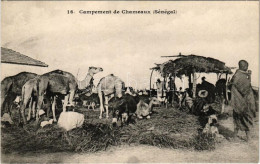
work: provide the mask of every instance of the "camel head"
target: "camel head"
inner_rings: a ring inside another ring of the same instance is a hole
[[[149,98],[151,104],[156,105],[160,105],[160,102],[157,98],[153,97],[151,98]]]
[[[91,68],[90,66],[88,72],[94,74],[96,74],[103,71],[104,70],[100,67],[95,67],[91,66]]]

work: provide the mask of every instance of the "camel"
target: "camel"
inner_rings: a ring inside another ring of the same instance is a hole
[[[102,78],[99,82],[97,86],[98,94],[100,102],[100,114],[99,118],[102,119],[102,114],[104,110],[104,104],[103,97],[104,95],[105,102],[106,114],[106,118],[109,118],[108,113],[108,106],[109,96],[114,94],[114,96],[120,98],[123,96],[123,92],[125,88],[125,84],[121,79],[116,76],[115,76],[112,74],[111,74],[107,76]]]
[[[68,106],[68,102],[72,105],[73,105],[73,101],[75,94],[75,92],[79,89],[84,89],[89,87],[89,85],[93,85],[93,78],[94,74],[98,73],[103,71],[103,69],[99,67],[89,67],[88,73],[86,77],[83,81],[78,81],[71,73],[60,70],[55,70],[37,77],[33,80],[32,81],[25,84],[24,88],[22,106],[21,110],[23,115],[23,120],[26,125],[27,122],[25,118],[24,111],[25,107],[32,95],[33,94],[37,93],[37,95],[36,121],[38,122],[39,118],[39,110],[41,109],[43,101],[44,96],[45,94],[48,99],[52,99],[52,109],[54,122],[56,122],[55,111],[56,97],[57,95],[64,96],[63,112],[67,111],[66,110],[66,106]],[[28,119],[30,119],[30,116],[28,116]]]
[[[22,89],[22,92],[21,111],[24,124],[27,124],[27,120],[29,120],[30,120],[31,114],[31,110],[29,110],[27,119],[26,121],[25,116],[25,109],[27,105],[30,101],[30,99],[32,104],[33,102],[33,108],[35,103],[37,103],[37,107],[36,118],[37,122],[39,118],[39,110],[42,106],[43,100],[45,94],[49,96],[48,98],[53,98],[56,94],[60,93],[61,94],[69,94],[69,78],[66,77],[61,74],[53,73],[47,73],[41,76],[36,77],[26,82]],[[59,86],[57,87],[53,86],[55,85]],[[51,85],[53,87],[48,87]]]
[[[1,117],[6,110],[6,108],[10,115],[10,106],[16,98],[17,96],[21,96],[22,92],[22,87],[28,80],[32,79],[38,75],[34,73],[24,72],[22,72],[16,75],[4,78],[1,82]]]
[[[141,99],[137,105],[137,109],[136,112],[135,112],[138,118],[141,119],[144,117],[148,117],[146,118],[150,119],[150,114],[152,114],[153,110],[153,105],[160,105],[160,100],[159,102],[158,98],[152,97],[153,98],[149,98],[149,102],[150,100],[149,104],[146,103],[142,100]]]

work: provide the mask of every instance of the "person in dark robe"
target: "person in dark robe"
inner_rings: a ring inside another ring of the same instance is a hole
[[[206,99],[208,103],[213,103],[215,100],[215,87],[211,82],[210,84],[207,80],[206,82],[206,79],[203,75],[202,80],[202,82],[200,86],[198,86],[199,88],[199,90],[204,90],[208,91],[208,95]]]
[[[256,111],[255,100],[251,84],[251,71],[247,71],[248,69],[248,62],[244,60],[240,60],[242,61],[239,61],[239,68],[233,76],[231,80],[231,106],[233,107],[233,111],[234,127],[235,125],[234,132],[234,137],[236,137],[239,130],[244,131],[245,131],[246,135],[247,142],[250,138],[250,130],[252,129],[253,125],[253,119],[256,115]]]

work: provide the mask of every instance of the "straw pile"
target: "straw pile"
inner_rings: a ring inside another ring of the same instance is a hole
[[[102,120],[98,119],[99,112],[95,111],[88,111],[84,110],[85,117],[86,119],[82,127],[66,132],[61,129],[55,124],[45,126],[47,127],[42,128],[35,124],[31,123],[23,128],[20,128],[15,126],[2,128],[2,153],[20,153],[51,152],[94,152],[106,149],[111,146],[115,146],[125,144],[134,145],[145,144],[160,147],[189,149],[202,150],[212,150],[215,146],[214,142],[211,138],[200,135],[198,135],[198,130],[200,127],[197,117],[172,108],[168,109],[162,108],[156,108],[154,113],[150,119],[136,120],[134,124],[125,125],[122,127],[112,127],[110,118],[109,120],[104,119]]]

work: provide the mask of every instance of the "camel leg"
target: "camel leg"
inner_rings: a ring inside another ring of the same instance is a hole
[[[5,103],[2,102],[3,101],[1,97],[1,118],[4,114],[5,112]]]
[[[4,107],[5,95],[3,97],[1,94],[1,117],[2,117],[4,113],[4,109],[3,111]]]
[[[21,110],[22,120],[23,118],[24,124],[27,124],[27,121],[25,117],[25,110],[23,110],[25,109]]]
[[[34,117],[35,119],[35,111],[36,105],[36,101],[33,101],[32,108],[33,119]]]
[[[46,114],[47,118],[50,118],[50,111],[52,106],[53,96],[49,95],[45,96],[49,98],[46,98],[46,105],[47,109],[46,110]]]
[[[75,94],[75,90],[71,91],[70,90],[69,99],[69,103],[72,107],[74,105],[73,101]]]
[[[31,98],[29,97],[31,96],[25,96],[21,102],[22,103],[21,106],[21,110],[20,108],[21,114],[25,125],[26,123],[27,125],[27,119],[29,121],[31,119],[30,117],[31,111],[30,113],[31,108],[29,106],[29,111],[28,116],[26,121],[25,116],[25,109],[27,105]]]
[[[102,114],[104,109],[103,109],[103,106],[101,107],[101,105],[100,105],[100,116],[99,116],[99,119],[102,119]],[[103,105],[103,104],[102,104]]]
[[[19,112],[19,120],[18,125],[22,124],[21,123],[21,116],[22,118],[21,114],[21,110],[19,110],[18,114]]]
[[[9,103],[6,99],[5,102],[3,104],[3,108],[1,108],[2,115],[1,115],[2,117],[4,113],[8,113],[9,111]]]
[[[49,115],[50,111],[50,106],[47,107],[47,112],[46,110],[47,114],[46,112],[47,118],[50,118],[50,113]]]
[[[63,112],[66,112],[66,108],[68,104],[68,101],[69,95],[66,95],[64,99],[63,110]]]
[[[221,114],[223,114],[225,109],[225,98],[221,97],[222,106],[221,110]]]
[[[39,122],[39,110],[41,109],[43,101],[43,97],[44,99],[43,95],[42,95],[38,97],[38,100],[36,112],[36,122]]]
[[[5,92],[6,91],[1,90],[1,116],[2,118],[3,114],[7,112],[8,110],[6,107],[7,104],[8,106],[7,99],[6,101],[7,97],[7,96]]]
[[[92,106],[93,111],[95,108],[95,103],[94,102],[91,104]]]
[[[102,93],[103,92],[99,93],[100,107],[100,114],[99,118],[102,119],[102,113],[104,110],[103,101],[103,97]]]
[[[36,112],[36,121],[38,124],[39,120],[39,109],[37,109]]]
[[[53,96],[52,110],[53,116],[53,121],[56,122],[57,122],[55,112],[56,98],[57,97]]]
[[[109,118],[109,116],[108,113],[109,115],[108,110],[108,96],[105,96],[105,102],[106,114],[106,118]]]
[[[27,120],[28,122],[31,118],[32,106],[32,104],[33,102],[31,101],[33,101],[32,98],[30,98],[29,111],[28,110]]]

